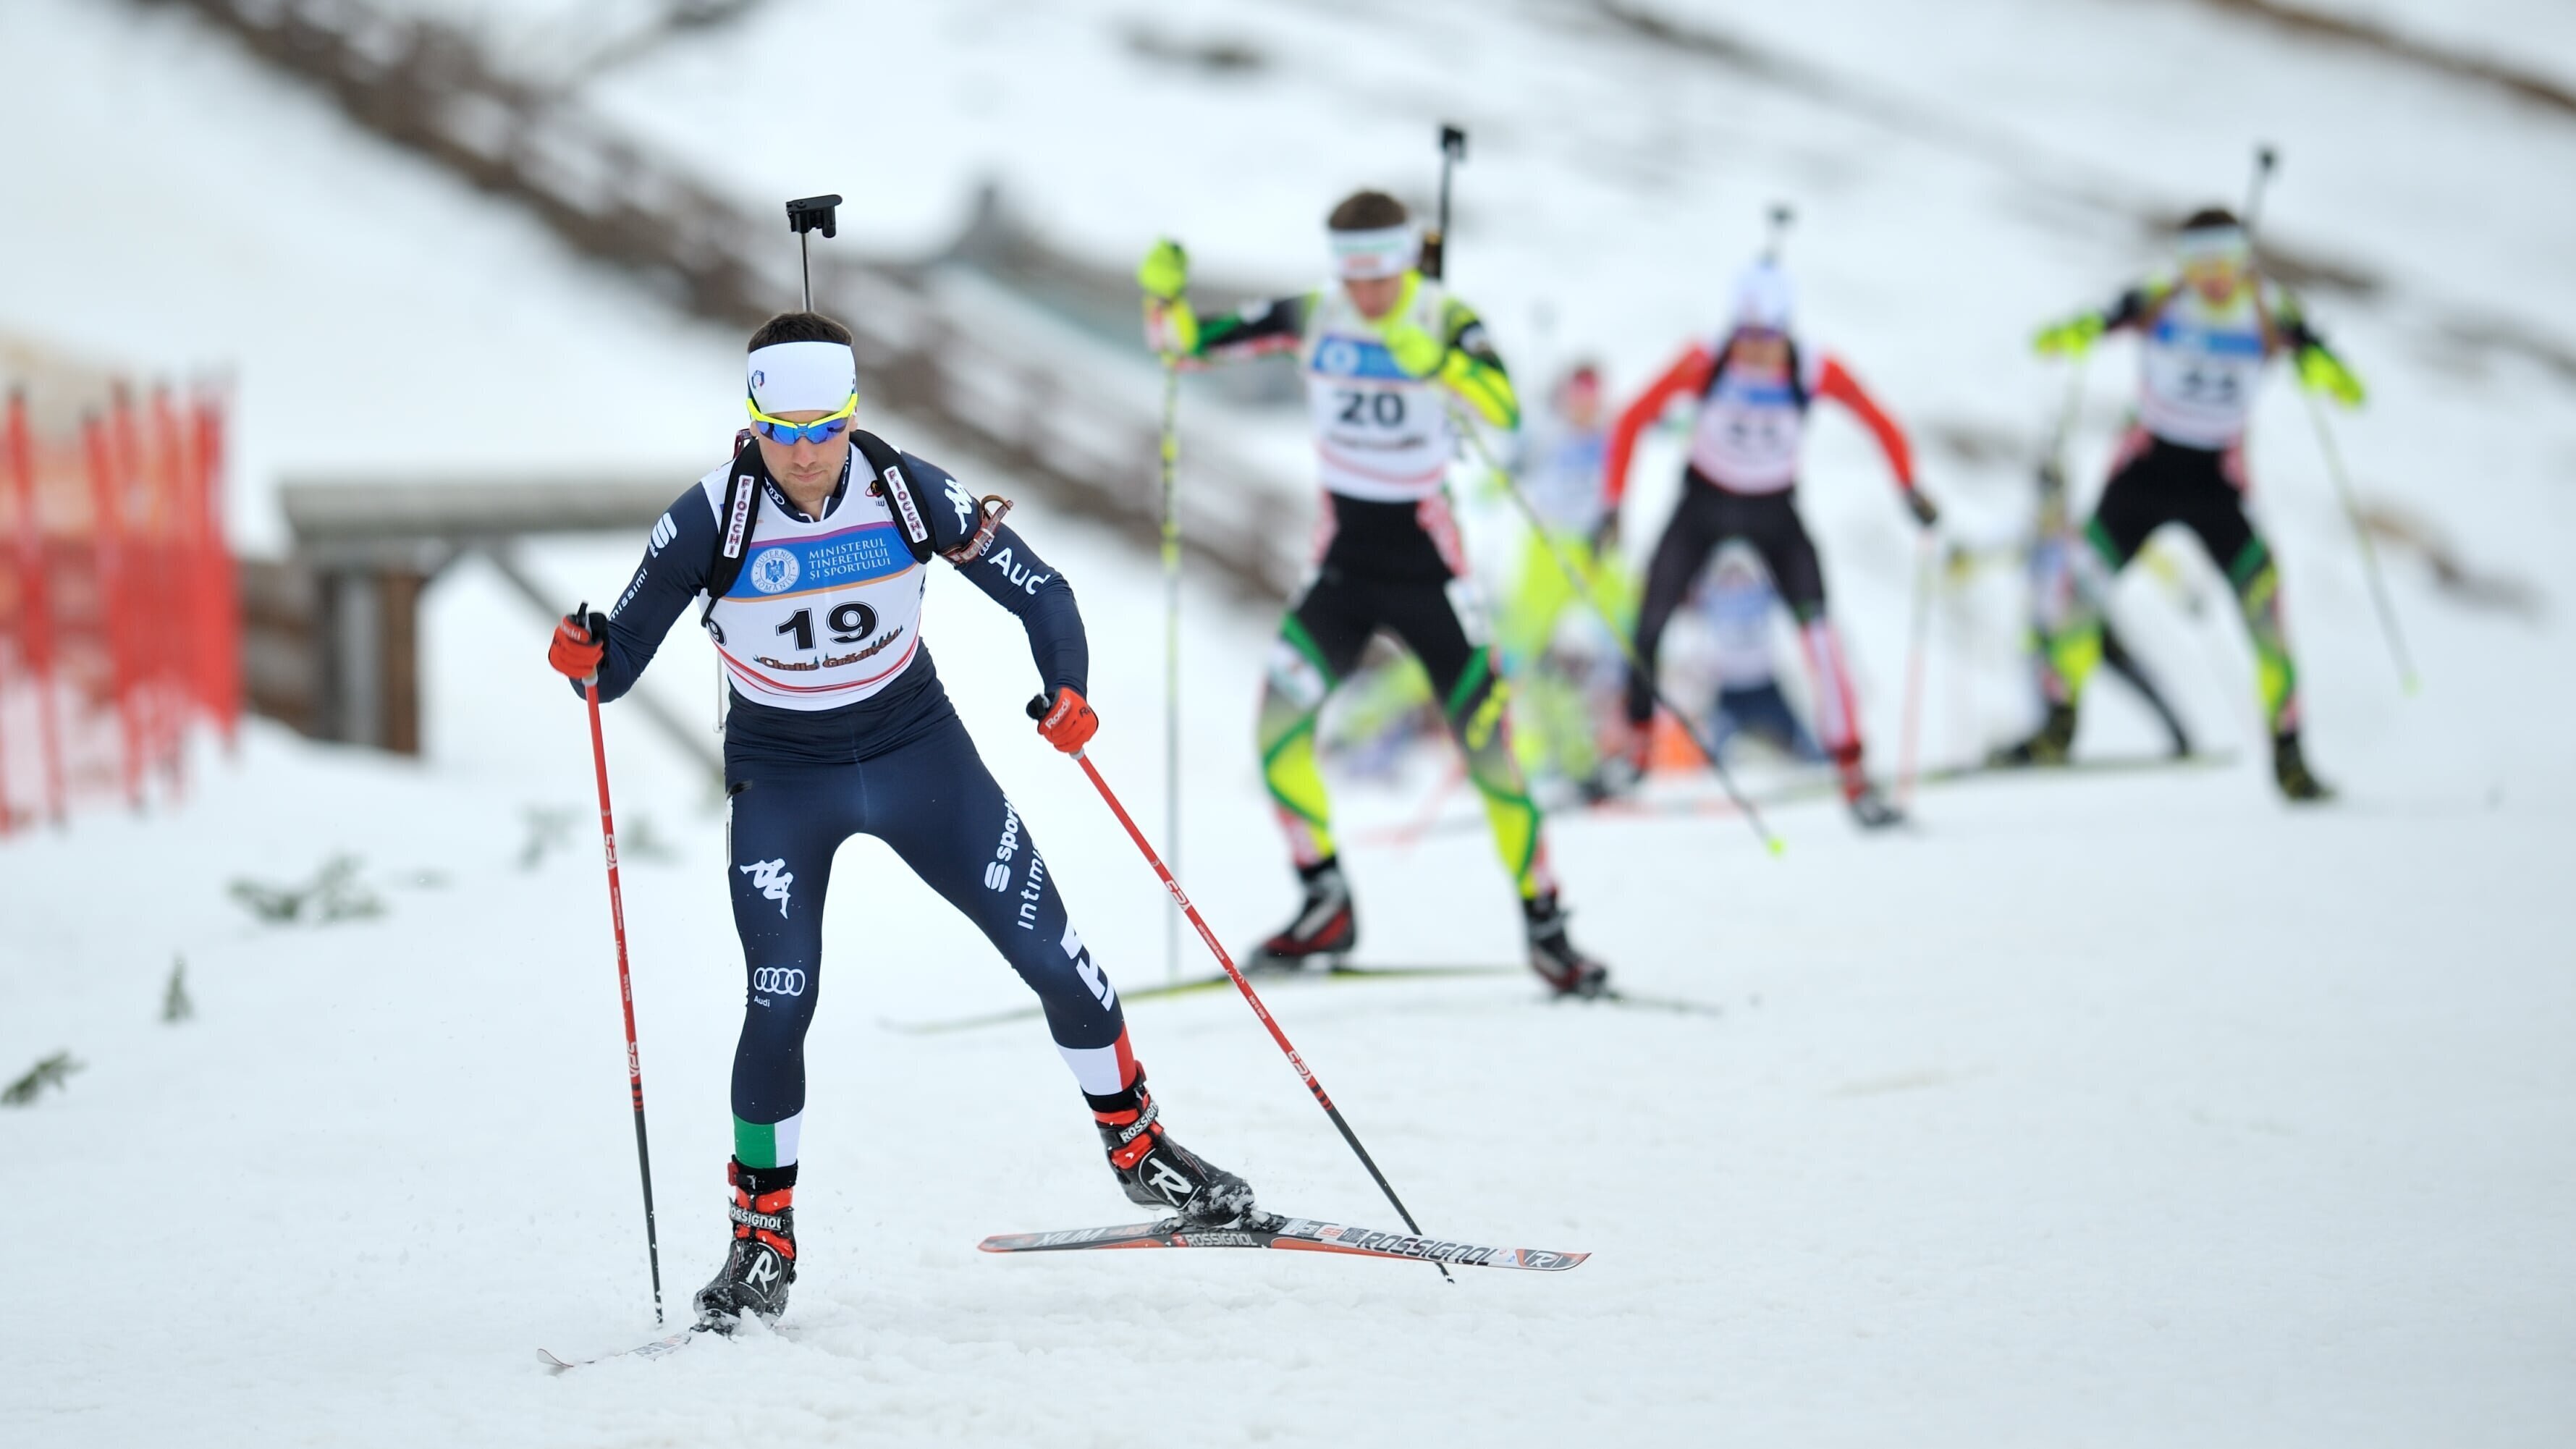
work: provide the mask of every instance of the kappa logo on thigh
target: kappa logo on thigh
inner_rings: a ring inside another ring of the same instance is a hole
[[[785,861],[781,858],[767,861],[758,861],[738,867],[739,872],[753,877],[752,886],[766,898],[778,902],[782,918],[787,918],[789,913],[790,891],[794,877],[785,870]]]

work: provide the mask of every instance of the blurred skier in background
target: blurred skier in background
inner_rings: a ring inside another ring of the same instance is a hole
[[[1589,799],[1606,793],[1601,780],[1604,725],[1624,731],[1608,701],[1619,674],[1619,644],[1605,631],[1633,629],[1635,585],[1618,551],[1618,519],[1606,492],[1604,466],[1610,437],[1606,396],[1599,366],[1587,360],[1571,367],[1547,393],[1547,403],[1525,430],[1516,476],[1545,533],[1529,532],[1499,633],[1505,671],[1517,689],[1520,759],[1531,774],[1574,782]],[[1594,597],[1616,616],[1606,624],[1587,607],[1557,561],[1560,557],[1581,572]]]
[[[1521,416],[1512,383],[1477,314],[1419,271],[1420,235],[1404,205],[1386,193],[1365,189],[1338,203],[1326,221],[1335,278],[1306,293],[1257,303],[1201,322],[1187,300],[1187,258],[1176,242],[1158,241],[1139,266],[1148,344],[1164,354],[1208,362],[1293,351],[1306,382],[1325,503],[1315,570],[1285,617],[1272,654],[1256,732],[1264,776],[1304,890],[1294,918],[1256,950],[1259,961],[1287,967],[1348,954],[1357,942],[1354,902],[1339,861],[1314,740],[1317,715],[1381,628],[1401,639],[1423,663],[1487,811],[1495,843],[1522,903],[1528,964],[1561,994],[1594,994],[1606,987],[1607,969],[1574,947],[1546,855],[1540,816],[1514,756],[1508,717],[1509,690],[1489,651],[1487,620],[1451,506],[1446,477],[1457,445],[1449,409],[1452,398],[1498,429],[1517,430]]]
[[[1695,594],[1696,609],[1708,633],[1715,687],[1709,735],[1722,755],[1739,736],[1758,740],[1793,760],[1813,763],[1827,759],[1784,696],[1777,678],[1771,632],[1772,611],[1781,600],[1745,544],[1722,545]]]
[[[1636,645],[1643,671],[1633,671],[1625,707],[1636,735],[1626,767],[1631,777],[1644,773],[1657,655],[1664,629],[1712,551],[1728,539],[1743,539],[1759,554],[1796,622],[1811,676],[1818,733],[1839,770],[1844,797],[1857,822],[1870,829],[1891,825],[1903,818],[1866,776],[1856,700],[1838,634],[1828,619],[1820,560],[1794,503],[1805,417],[1813,398],[1832,397],[1868,426],[1888,460],[1901,496],[1921,526],[1933,526],[1938,510],[1917,485],[1906,436],[1833,355],[1804,352],[1791,334],[1794,297],[1790,279],[1776,263],[1765,259],[1748,267],[1736,278],[1731,328],[1712,345],[1696,342],[1623,411],[1613,431],[1606,467],[1613,504],[1623,491],[1637,436],[1677,400],[1688,396],[1696,406],[1682,495],[1649,563]]]
[[[2041,329],[2034,345],[2043,356],[2079,357],[2108,331],[2133,331],[2141,338],[2138,411],[2083,535],[2089,548],[2075,550],[2073,587],[2042,594],[2038,659],[2049,714],[2037,733],[2005,754],[2038,764],[2063,761],[2072,747],[2081,693],[2102,655],[2102,602],[2112,581],[2160,526],[2178,522],[2192,531],[2233,586],[2255,655],[2258,692],[2272,736],[2276,785],[2290,801],[2315,801],[2332,797],[2304,760],[2296,669],[2284,626],[2277,561],[2246,513],[2245,430],[2264,365],[2276,353],[2294,356],[2301,384],[2351,408],[2364,399],[2360,380],[2306,323],[2290,295],[2257,276],[2250,239],[2232,212],[2212,207],[2191,215],[2180,228],[2175,266],[2125,290],[2109,309],[2083,313]]]
[[[2056,676],[2047,663],[2044,644],[2052,621],[2065,620],[2074,606],[2073,592],[2078,586],[2078,555],[2089,548],[2072,519],[2061,458],[2051,456],[2039,468],[2038,508],[2034,536],[2026,561],[2032,600],[2032,636],[2042,643],[2034,651],[2038,687],[2044,704],[2057,704],[2050,681]],[[2170,757],[2179,760],[2192,755],[2194,746],[2183,720],[2105,614],[2100,625],[2100,663],[2136,691],[2166,733]],[[2005,766],[2063,763],[2064,753],[2044,739],[2036,736],[1990,753],[1989,764]]]

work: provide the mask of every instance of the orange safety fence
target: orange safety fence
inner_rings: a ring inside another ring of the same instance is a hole
[[[181,399],[162,389],[140,402],[120,384],[106,407],[60,429],[39,429],[20,390],[11,393],[0,435],[0,690],[0,836],[41,818],[59,823],[83,800],[120,799],[138,810],[154,797],[176,800],[185,790],[186,743],[193,729],[210,724],[229,747],[241,710],[240,629],[234,564],[221,523],[223,405],[211,394]]]

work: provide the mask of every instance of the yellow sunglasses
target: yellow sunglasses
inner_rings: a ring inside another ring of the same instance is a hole
[[[845,403],[831,415],[809,423],[799,424],[762,413],[754,400],[746,398],[746,408],[759,435],[769,440],[789,444],[805,441],[820,443],[837,436],[848,427],[854,416],[857,398],[854,391]]]

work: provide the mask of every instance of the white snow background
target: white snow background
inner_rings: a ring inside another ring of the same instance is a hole
[[[544,625],[475,564],[430,596],[427,751],[404,764],[252,726],[231,760],[203,751],[196,795],[0,845],[0,1075],[62,1048],[86,1068],[30,1109],[0,1112],[0,1443],[699,1444],[714,1442],[2554,1445],[2576,1438],[2575,709],[2561,561],[2576,543],[2576,397],[2570,379],[2461,320],[2576,346],[2576,120],[2190,3],[902,6],[784,0],[586,83],[591,99],[749,201],[840,189],[846,245],[915,251],[937,243],[991,173],[1064,244],[1120,265],[1159,230],[1214,266],[1293,281],[1317,267],[1316,220],[1331,198],[1376,181],[1425,195],[1434,123],[1470,126],[1452,274],[1531,380],[1579,348],[1629,387],[1710,326],[1763,207],[1793,200],[1809,328],[1917,427],[2017,441],[1992,461],[1926,447],[1926,482],[1970,539],[2008,539],[2026,508],[2029,452],[2062,379],[2026,356],[2029,326],[2103,300],[2156,254],[2125,209],[2233,199],[2257,139],[2285,165],[2265,214],[2284,242],[2377,276],[2372,297],[2319,294],[2317,316],[2374,389],[2371,407],[2337,420],[2357,485],[2437,523],[2465,558],[2540,585],[2538,621],[2471,610],[2391,553],[2391,581],[2426,687],[2402,699],[2294,395],[2277,379],[2256,422],[2257,509],[2282,558],[2319,766],[2346,798],[2294,813],[2275,802],[2251,705],[2248,663],[2223,595],[2196,617],[2142,576],[2123,586],[2124,617],[2226,769],[1997,782],[1925,791],[1921,830],[1862,839],[1827,805],[1775,815],[1790,845],[1774,862],[1730,820],[1559,819],[1552,840],[1581,936],[1625,984],[1723,1006],[1712,1020],[1555,1006],[1522,981],[1280,988],[1274,1005],[1416,1213],[1434,1232],[1478,1241],[1590,1250],[1567,1275],[1464,1271],[1240,1252],[988,1257],[986,1232],[1132,1220],[1036,1022],[926,1038],[886,1029],[1018,1004],[1025,993],[878,845],[840,857],[808,1106],[800,1284],[778,1331],[553,1377],[535,1361],[652,1336],[581,711],[540,663]],[[79,0],[0,6],[0,323],[123,364],[230,371],[238,391],[235,527],[274,547],[280,475],[667,469],[676,494],[731,428],[738,340],[577,259],[530,221],[355,130],[182,14]],[[611,707],[667,1300],[678,1313],[720,1250],[728,1065],[742,994],[721,877],[722,819],[676,751]],[[1076,771],[1028,735],[1016,626],[953,579],[934,586],[929,642],[988,759],[1059,874],[1087,940],[1131,988],[1161,976],[1165,914],[1151,879]],[[1240,1003],[1139,1003],[1132,1030],[1183,1139],[1298,1212],[1380,1225],[1392,1216]],[[1230,942],[1259,934],[1291,901],[1248,744],[1267,610],[1194,578],[1183,861],[1193,895]],[[1424,758],[1395,790],[1343,792],[1372,959],[1508,961],[1518,946],[1507,890],[1478,831],[1440,832],[1409,851],[1359,841],[1410,816],[1441,769]],[[1072,577],[1095,648],[1096,758],[1148,824],[1160,820],[1160,583],[1149,555],[1025,501],[1015,520]],[[1818,426],[1805,498],[1852,645],[1877,759],[1893,757],[1904,652],[1909,531],[1857,429]],[[2027,720],[2007,580],[1959,597],[1932,671],[1928,753],[1967,758]],[[2353,11],[2419,24],[2463,47],[2567,74],[2562,7],[2382,0]],[[282,929],[252,924],[225,888],[307,875],[336,851],[388,911],[369,922]],[[442,4],[481,16],[533,67],[618,6]],[[556,544],[532,554],[566,598],[615,592],[637,539]],[[650,686],[695,719],[709,714],[704,646],[675,630]],[[2097,476],[2130,365],[2097,359],[2080,466]],[[2088,708],[2083,748],[2147,746],[2150,725],[2115,684]],[[1641,41],[1621,13],[1735,38],[1764,68]],[[1268,64],[1218,76],[1130,39],[1233,40]],[[1638,547],[1670,498],[1670,450],[1657,450],[1628,521]],[[569,844],[521,868],[530,810],[570,812]],[[194,1021],[155,1019],[173,955],[185,955]]]

